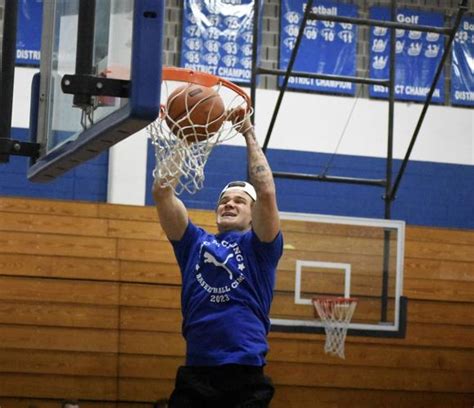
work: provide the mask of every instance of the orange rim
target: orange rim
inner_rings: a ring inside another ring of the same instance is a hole
[[[210,87],[218,85],[221,85],[235,92],[244,98],[247,104],[249,110],[251,106],[251,100],[244,90],[235,84],[227,80],[208,73],[196,71],[190,69],[174,67],[163,67],[162,74],[162,80],[170,80],[193,83],[198,85]]]

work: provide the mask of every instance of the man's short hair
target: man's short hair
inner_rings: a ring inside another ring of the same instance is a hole
[[[244,181],[232,181],[225,186],[221,192],[218,199],[218,203],[219,203],[222,197],[226,192],[231,191],[242,191],[249,195],[252,200],[256,202],[257,196],[256,191],[252,184],[249,183]]]

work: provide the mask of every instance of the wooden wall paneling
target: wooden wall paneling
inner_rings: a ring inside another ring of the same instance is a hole
[[[30,198],[0,197],[0,212],[13,212],[33,214],[47,214],[62,215],[80,217],[101,217],[98,208],[99,204],[95,203],[74,201],[52,200]]]
[[[404,271],[407,278],[431,279],[434,280],[442,279],[440,280],[474,281],[474,264],[470,262],[459,262],[454,259],[450,260],[442,260],[420,259],[409,258],[405,257],[404,267]]]
[[[474,246],[474,233],[470,230],[465,230],[445,228],[439,228],[416,226],[408,226],[406,229],[406,241],[420,241],[441,243],[470,245]]]
[[[105,219],[121,219],[134,221],[138,221],[157,222],[157,216],[156,209],[150,206],[135,206],[103,203],[99,203],[97,209],[98,207],[98,217]]]
[[[410,299],[408,317],[410,323],[429,323],[435,325],[439,324],[454,325],[462,325],[473,326],[474,307],[474,303],[424,301],[422,300]],[[294,304],[294,298],[292,293],[278,293],[273,302],[271,310],[271,317],[285,317],[289,319],[310,319],[314,318],[314,307],[311,305],[299,305]],[[358,320],[362,321],[367,320],[375,320],[379,319],[380,300],[371,299],[364,299],[359,304],[356,309],[354,317]],[[390,299],[388,305],[390,313],[393,313],[393,299]]]
[[[119,367],[121,376],[125,378],[146,379],[153,379],[174,380],[177,368],[184,363],[182,356],[178,357],[170,356],[156,356],[140,355],[120,354]]]
[[[377,227],[361,227],[354,225],[333,224],[329,223],[311,222],[288,220],[282,220],[281,224],[283,232],[296,232],[306,234],[311,236],[316,235],[334,236],[355,237],[379,239],[383,239],[383,232]],[[405,234],[406,241],[420,241],[440,243],[474,245],[474,236],[473,231],[467,230],[406,225]],[[390,239],[395,240],[394,235]]]
[[[346,348],[348,343],[361,343],[380,344],[429,347],[463,348],[470,349],[474,348],[474,328],[470,326],[455,325],[412,323],[408,321],[406,337],[401,339],[395,338],[361,337],[363,336],[348,336],[346,339]],[[291,338],[301,340],[311,340],[318,335],[303,333],[270,332],[269,338],[281,338],[279,339]]]
[[[122,261],[120,261],[120,266],[119,266],[121,281],[128,281],[140,283],[181,285],[181,277],[179,268],[176,262],[172,263],[158,262],[123,261]]]
[[[17,277],[0,277],[0,298],[6,300],[16,300],[46,302],[69,303],[104,305],[117,305],[119,300],[119,284],[117,283],[76,280],[40,279]]]
[[[122,330],[120,338],[120,353],[125,354],[150,355],[169,356],[173,357],[182,356],[184,361],[185,347],[185,341],[180,333],[140,331]]]
[[[316,234],[335,235],[354,236],[352,237],[368,236],[372,237],[380,235],[378,230],[373,228],[367,228],[363,230],[359,227],[354,225],[350,225],[327,223],[314,221],[295,220],[281,219],[281,227],[283,231],[305,233],[309,235]]]
[[[436,324],[412,323],[408,322],[406,342],[409,344],[416,344],[428,346],[459,348],[465,348],[474,349],[474,326],[453,325],[441,324]]]
[[[96,236],[103,237],[107,236],[108,229],[107,220],[88,217],[78,217],[58,215],[40,214],[10,213],[0,212],[0,231],[30,232],[37,233],[47,233],[80,236]]]
[[[0,324],[0,348],[49,350],[68,351],[100,352],[115,353],[118,351],[118,334],[117,330],[69,328],[38,326],[30,326],[10,325]]]
[[[120,303],[124,306],[136,306],[153,307],[169,309],[179,309],[181,305],[180,301],[181,287],[177,286],[157,285],[134,284],[124,283],[120,285]]]
[[[26,398],[4,397],[0,396],[0,406],[4,406],[10,408],[57,408],[61,402],[57,399],[50,399]]]
[[[171,244],[164,241],[155,241],[131,239],[125,239],[119,238],[117,241],[117,255],[120,260],[145,262],[163,262],[172,264],[176,263]]]
[[[179,333],[181,332],[182,317],[180,309],[137,307],[122,307],[120,314],[120,328],[123,330],[142,330],[162,332]]]
[[[216,215],[214,211],[200,210],[193,209],[189,211],[190,217],[193,223],[209,231],[209,232],[213,232],[217,231],[216,226]]]
[[[457,372],[468,377],[472,377],[474,369],[472,363],[474,358],[471,351],[463,350],[453,350],[449,349],[443,350],[419,347],[387,346],[383,347],[379,345],[349,343],[346,348],[346,360],[339,359],[333,356],[324,353],[324,336],[302,345],[299,341],[280,341],[273,338],[270,342],[270,352],[268,356],[268,365],[271,366],[275,363],[288,363],[297,366],[311,364],[344,367],[354,367],[362,370],[366,367],[379,368],[389,368],[405,370],[417,369],[429,372],[440,370],[453,373]],[[127,362],[126,376],[148,378],[162,378],[160,373],[155,371],[155,366],[163,363],[162,370],[178,361],[183,362],[183,355],[168,356],[154,355],[122,354],[120,359]],[[133,370],[139,370],[132,375]],[[173,362],[164,364],[168,360]],[[147,373],[139,375],[142,371]],[[122,369],[121,373],[126,375]]]
[[[97,209],[99,218],[110,219],[136,221],[144,221],[158,224],[158,218],[155,206],[135,206],[103,203],[99,203]],[[213,211],[190,209],[189,213],[191,220],[197,225],[213,227],[215,226],[215,216]]]
[[[458,244],[451,244],[435,242],[407,241],[405,247],[405,256],[409,258],[419,258],[433,260],[451,260],[455,259],[462,262],[474,262],[474,245]]]
[[[391,390],[450,392],[471,392],[473,383],[471,372],[438,369],[400,368],[387,367],[347,366],[326,364],[322,365],[313,363],[299,364],[273,361],[267,366],[267,371],[277,385],[301,385],[310,387],[324,386],[330,388],[349,388]],[[174,379],[175,369],[182,363],[179,358],[168,359],[135,355],[133,356],[122,356],[121,365],[121,372],[124,377],[162,379]]]
[[[2,372],[33,374],[50,374],[72,376],[115,377],[117,374],[117,355],[113,353],[70,352],[69,351],[47,350],[17,349],[0,349],[0,366]]]
[[[165,241],[167,240],[163,230],[158,222],[141,221],[119,220],[110,219],[108,222],[108,228],[107,233],[109,237],[123,238],[128,239],[134,239],[157,240]]]
[[[434,393],[418,392],[365,390],[347,389],[341,389],[321,387],[309,387],[277,386],[275,396],[272,402],[272,408],[299,408],[303,407],[320,408],[348,407],[355,408],[401,408],[417,407],[444,408],[470,408],[474,395],[467,393]]]
[[[115,258],[116,254],[116,240],[109,238],[88,237],[51,234],[16,232],[11,232],[7,231],[0,234],[0,253],[39,255],[54,255],[93,258]]]
[[[168,398],[174,387],[174,380],[148,379],[125,378],[123,377],[119,379],[119,398],[122,400],[129,400],[133,401],[138,396],[145,401],[155,401],[164,398]]]
[[[318,235],[310,235],[294,232],[289,232],[283,231],[285,244],[299,251],[308,251],[318,253],[328,253],[362,255],[373,255],[375,256],[383,254],[383,247],[384,243],[382,239],[365,238],[357,237],[334,236]]]
[[[427,279],[404,279],[404,295],[411,299],[415,299],[430,300],[444,302],[462,302],[466,304],[474,301],[473,295],[474,291],[474,282],[439,280],[435,281]]]
[[[15,396],[39,398],[57,398],[62,400],[66,398],[77,399],[82,398],[82,399],[105,400],[114,401],[117,397],[117,383],[116,379],[112,377],[70,376],[60,375],[34,374],[0,373],[0,384],[2,384],[2,392],[3,396]]]
[[[99,306],[95,304],[88,305],[63,303],[60,304],[51,302],[50,303],[29,301],[8,301],[0,300],[0,323],[6,324],[27,325],[47,326],[88,328],[119,329],[118,315],[119,311],[117,305],[103,305]]]
[[[0,253],[0,275],[10,275],[61,278],[68,278],[90,280],[101,280],[114,281],[118,280],[119,274],[119,261],[115,259],[104,259],[77,257],[70,256],[44,255],[31,255],[20,253],[16,254]]]
[[[409,312],[409,316],[410,322],[423,323],[430,323],[434,325],[438,324],[474,326],[474,303],[449,302],[414,300],[410,299]]]
[[[409,324],[407,336],[405,339],[390,338],[382,339],[374,337],[367,337],[351,336],[346,339],[346,347],[352,343],[392,345],[403,346],[415,346],[442,347],[458,349],[462,348],[469,349],[474,349],[473,333],[474,329],[470,326],[448,325],[437,325],[417,324]],[[166,342],[171,341],[178,342],[172,346],[179,345],[178,350],[183,350],[184,342],[179,333],[165,332],[124,331],[121,335],[121,341],[122,351],[139,354],[150,354],[179,355],[177,350],[172,354],[162,348]],[[311,341],[318,339],[325,339],[323,334],[314,334],[270,332],[269,337],[271,342],[274,339],[293,339]],[[132,336],[136,336],[135,341]]]
[[[472,392],[474,384],[474,378],[461,371],[455,372],[449,370],[403,369],[383,367],[357,367],[329,365],[287,363],[274,362],[268,366],[267,372],[276,384],[313,387],[369,389],[374,390],[389,390],[429,392],[454,392],[467,393]]]
[[[151,401],[168,396],[172,389],[177,367],[184,362],[185,344],[181,334],[180,291],[181,280],[172,249],[158,223],[155,208],[18,199],[0,199],[0,334],[0,406],[6,385],[10,401],[18,404],[22,396],[58,401],[63,398]],[[346,361],[323,354],[325,335],[271,332],[268,370],[278,389],[272,407],[381,406],[418,406],[428,401],[430,407],[452,407],[473,402],[474,296],[474,232],[407,226],[406,235],[404,294],[410,297],[407,336],[404,340],[349,336],[346,341]],[[382,260],[382,234],[374,229],[288,221],[282,221],[285,238],[285,253],[279,265],[276,296],[271,315],[312,318],[313,307],[294,305],[294,278],[296,259],[349,262],[354,272],[352,293],[372,297],[379,283]],[[310,294],[314,285],[330,292],[339,282],[338,273],[311,269],[302,275],[303,290]],[[214,212],[190,210],[190,217],[196,224],[215,231]],[[370,301],[358,309],[359,317],[377,320],[377,300],[372,307]]]
[[[388,344],[378,343],[359,343],[352,341],[346,341],[346,359],[343,360],[324,353],[325,335],[316,335],[310,340],[302,340],[271,338],[270,342],[269,363],[276,362],[291,362],[305,364],[322,364],[342,366],[375,367],[385,367],[409,369],[436,369],[460,371],[474,371],[474,353],[469,349],[437,348]]]
[[[23,398],[10,398],[6,397],[4,398],[0,397],[0,406],[11,408],[59,408],[64,399],[53,399]],[[151,403],[127,402],[119,403],[115,402],[107,402],[103,401],[99,402],[79,400],[80,408],[151,408]]]

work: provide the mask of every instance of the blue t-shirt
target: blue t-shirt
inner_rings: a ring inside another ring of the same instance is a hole
[[[265,364],[265,356],[268,350],[267,337],[270,326],[269,314],[275,281],[276,268],[283,249],[283,240],[280,232],[272,243],[262,243],[252,230],[243,233],[234,231],[213,235],[189,222],[181,241],[171,241],[182,275],[182,292],[183,334],[187,342],[186,364],[192,366],[213,366],[227,364],[239,364],[261,366]]]

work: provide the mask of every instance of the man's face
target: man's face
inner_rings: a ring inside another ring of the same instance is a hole
[[[232,230],[245,231],[251,228],[251,224],[252,216],[251,211],[253,202],[249,195],[242,191],[236,190],[225,192],[218,204],[216,212],[216,221],[219,232],[223,232]]]

